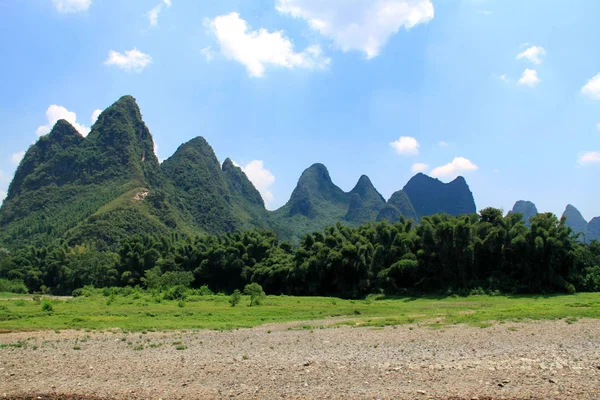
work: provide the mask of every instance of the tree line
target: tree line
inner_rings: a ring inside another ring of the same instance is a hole
[[[508,293],[548,293],[553,292],[600,291],[600,242],[582,243],[564,221],[551,213],[542,213],[531,218],[530,227],[526,227],[519,213],[503,216],[501,210],[487,207],[478,214],[455,216],[441,214],[423,217],[418,224],[404,218],[392,224],[385,221],[350,227],[339,224],[327,228],[323,231],[305,235],[298,246],[279,240],[275,234],[266,230],[255,230],[216,235],[192,236],[172,235],[134,235],[123,239],[118,252],[101,251],[89,245],[61,242],[45,247],[23,247],[11,252],[0,248],[0,278],[24,282],[29,291],[67,294],[86,285],[97,287],[124,286],[158,287],[189,286],[197,288],[207,286],[214,292],[232,293],[256,282],[269,294],[316,295],[358,298],[373,293],[401,294],[435,292],[462,293],[493,291]]]

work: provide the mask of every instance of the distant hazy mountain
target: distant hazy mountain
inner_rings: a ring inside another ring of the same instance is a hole
[[[595,240],[600,241],[600,217],[595,217],[588,223],[587,230],[586,241],[591,242],[589,241]]]
[[[568,204],[562,216],[566,218],[566,225],[570,227],[576,233],[581,233],[586,236],[587,232],[587,227],[588,223],[583,217],[577,208],[576,208],[570,204]],[[582,237],[582,241],[583,239],[586,237]]]
[[[464,178],[461,175],[449,183],[444,183],[421,173],[419,173],[409,180],[403,189],[414,208],[418,217],[421,217],[438,213],[446,213],[451,215],[455,215],[476,213],[476,208],[472,193]]]
[[[530,225],[530,218],[538,214],[538,211],[534,203],[530,201],[518,200],[514,205],[512,209],[508,214],[518,213],[522,214],[525,225],[529,227]]]

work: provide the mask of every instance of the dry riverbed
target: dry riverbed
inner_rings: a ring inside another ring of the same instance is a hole
[[[561,320],[497,324],[488,327],[450,326],[439,329],[414,325],[381,328],[349,327],[316,328],[328,322],[288,323],[222,332],[208,331],[125,333],[115,330],[102,332],[62,331],[13,332],[0,335],[0,396],[35,395],[31,398],[78,398],[82,397],[56,397],[63,394],[87,395],[96,398],[164,399],[273,398],[327,398],[488,399],[600,399],[600,320],[582,320],[572,323]],[[309,324],[315,328],[302,327]]]

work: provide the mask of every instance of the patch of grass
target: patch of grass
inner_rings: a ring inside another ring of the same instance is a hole
[[[73,350],[81,350],[81,347],[76,345],[77,346],[73,346]]]
[[[228,296],[210,295],[190,295],[184,308],[180,308],[176,300],[164,300],[160,303],[149,302],[144,308],[138,302],[126,303],[130,298],[117,294],[109,307],[106,303],[106,297],[97,294],[87,297],[80,297],[70,303],[53,300],[53,312],[41,312],[40,303],[32,301],[16,304],[14,299],[4,300],[0,297],[0,305],[9,318],[0,319],[0,330],[54,330],[58,333],[63,329],[83,329],[88,332],[120,328],[123,334],[155,330],[164,331],[188,329],[202,329],[227,330],[252,327],[270,323],[317,320],[333,316],[341,318],[339,325],[378,327],[411,324],[447,326],[453,324],[465,324],[478,327],[493,322],[550,319],[562,319],[570,323],[583,318],[600,318],[600,293],[581,293],[573,295],[536,296],[502,296],[476,295],[461,297],[384,298],[370,302],[320,297],[268,296],[260,307],[231,307]],[[321,327],[301,323],[296,329],[312,330]],[[141,300],[151,296],[143,294]]]
[[[186,350],[187,348],[187,346],[183,345],[177,345],[175,348],[175,349],[180,351],[182,350]]]

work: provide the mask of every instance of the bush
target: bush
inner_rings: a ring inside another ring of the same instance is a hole
[[[250,306],[256,305],[260,305],[266,297],[266,295],[261,285],[255,282],[245,286],[244,293],[249,296],[251,300],[250,302]]]
[[[230,305],[233,307],[235,307],[241,300],[241,292],[237,289],[236,289],[231,296],[229,300]]]
[[[164,297],[165,300],[185,300],[187,297],[187,289],[185,286],[181,285],[177,285],[175,286],[170,288],[165,292]]]
[[[95,292],[95,287],[91,285],[87,285],[82,288],[76,289],[72,291],[72,296],[75,297],[81,297],[79,296],[89,297],[93,296]]]
[[[197,291],[197,293],[201,296],[209,296],[214,294],[207,285],[202,285]]]
[[[42,311],[47,312],[53,312],[54,310],[51,301],[46,299],[47,300],[43,300],[42,305]]]
[[[0,279],[0,292],[8,292],[12,293],[23,294],[27,293],[27,288],[23,282],[19,280],[14,280]]]

